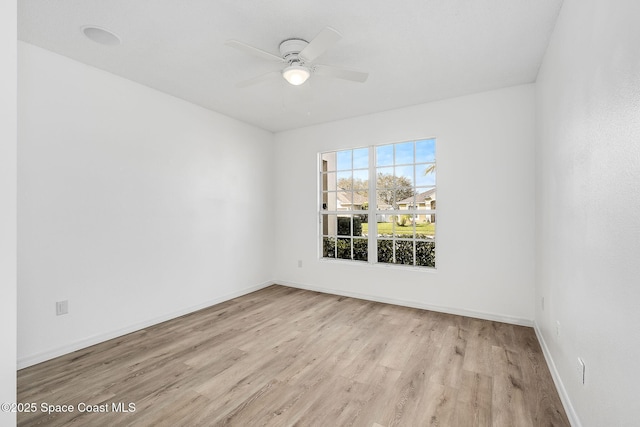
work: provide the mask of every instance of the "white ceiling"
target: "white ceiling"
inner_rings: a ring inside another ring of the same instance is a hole
[[[279,131],[462,95],[535,81],[541,61],[563,0],[406,0],[401,2],[386,0],[275,0],[269,1],[223,0],[19,0],[19,39],[271,131]],[[304,86],[294,87],[279,78],[246,88],[236,88],[235,83],[280,68],[279,64],[261,60],[224,45],[224,40],[235,39],[277,54],[280,41],[294,37],[312,40],[326,26],[332,26],[344,37],[315,62],[370,72],[365,84],[313,76]],[[122,39],[120,46],[106,46],[95,43],[84,36],[80,28],[86,25],[104,26]]]

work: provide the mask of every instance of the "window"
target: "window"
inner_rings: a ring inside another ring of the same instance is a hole
[[[368,241],[362,225],[367,223],[367,212],[369,201],[368,193],[369,161],[370,150],[366,148],[327,153],[321,154],[321,188],[321,197],[322,251],[323,257],[368,261]]]
[[[322,153],[320,157],[320,208],[321,254],[323,258],[349,260],[373,263],[397,264],[435,268],[436,185],[435,138]]]

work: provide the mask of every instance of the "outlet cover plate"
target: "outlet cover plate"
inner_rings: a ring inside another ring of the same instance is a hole
[[[56,302],[56,314],[57,316],[67,314],[68,312],[68,300],[63,300],[65,301],[60,301]]]

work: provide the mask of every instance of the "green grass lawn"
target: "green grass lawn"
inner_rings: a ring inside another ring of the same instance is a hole
[[[417,234],[422,234],[431,236],[435,235],[435,224],[429,223],[418,223],[415,228]],[[392,223],[384,222],[386,223],[378,223],[378,234],[392,234],[394,231]],[[395,223],[395,234],[413,234],[413,225],[399,226]],[[362,226],[362,230],[363,234],[368,234],[368,224],[363,222]]]

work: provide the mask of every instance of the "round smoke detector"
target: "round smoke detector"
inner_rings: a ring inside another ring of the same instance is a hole
[[[121,44],[121,40],[117,35],[110,31],[104,28],[96,26],[83,26],[81,29],[84,35],[88,38],[97,43],[104,45],[113,46]]]

